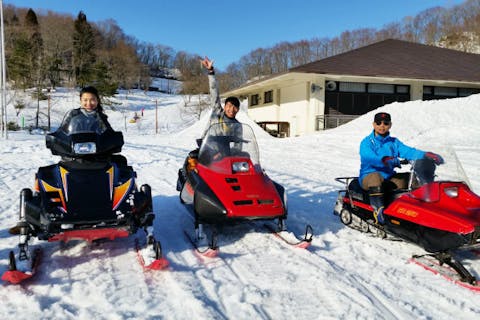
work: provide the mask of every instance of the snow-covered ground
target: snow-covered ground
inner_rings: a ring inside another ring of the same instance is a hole
[[[167,271],[143,272],[133,252],[133,237],[97,245],[73,242],[67,244],[34,242],[44,248],[44,260],[34,281],[18,286],[3,283],[0,289],[0,319],[478,319],[480,313],[479,294],[453,284],[407,261],[413,253],[423,253],[416,245],[384,240],[346,228],[332,212],[339,186],[334,177],[357,175],[359,166],[358,148],[360,140],[371,131],[373,112],[361,117],[339,128],[301,137],[281,139],[272,138],[262,131],[243,113],[238,114],[240,120],[253,126],[259,142],[262,165],[271,178],[284,185],[288,191],[289,209],[288,227],[300,235],[305,224],[311,224],[314,230],[313,245],[307,250],[293,249],[250,224],[224,228],[219,240],[221,248],[219,258],[205,261],[196,257],[182,231],[193,226],[185,208],[180,204],[175,187],[178,169],[204,128],[207,118],[197,121],[180,110],[184,102],[181,96],[133,91],[117,94],[115,111],[106,109],[113,127],[124,132],[125,142],[123,153],[138,173],[138,184],[149,183],[152,188],[155,215],[155,232],[171,265]],[[393,122],[392,135],[399,137],[406,144],[442,154],[448,163],[459,163],[453,171],[468,182],[475,192],[480,193],[480,129],[480,94],[471,97],[438,101],[397,103],[385,106],[380,110],[392,113]],[[0,139],[0,274],[6,270],[8,253],[18,242],[17,237],[9,235],[8,228],[17,222],[20,189],[32,186],[36,168],[59,161],[45,147],[44,136],[25,132],[10,132],[8,140]],[[61,89],[52,95],[52,126],[57,126],[67,110],[78,106],[78,94],[69,90]],[[32,104],[18,115],[31,124],[36,105]],[[465,266],[480,278],[480,261],[469,260]],[[143,108],[143,116],[138,123],[129,123],[135,111],[140,115]],[[15,121],[15,111],[10,105],[8,118]],[[453,175],[452,170],[443,170],[444,175]],[[42,102],[41,109],[46,111],[46,102]]]

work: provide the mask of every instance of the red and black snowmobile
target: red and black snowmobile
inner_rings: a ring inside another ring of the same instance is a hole
[[[252,129],[248,125],[239,123],[227,124],[218,123],[210,126],[205,135],[204,139],[198,141],[199,149],[189,154],[184,166],[179,172],[179,180],[177,184],[177,189],[180,193],[180,201],[185,204],[194,217],[196,235],[201,237],[204,225],[214,226],[220,224],[245,220],[276,220],[278,229],[274,231],[285,230],[285,221],[287,217],[287,197],[285,189],[279,184],[269,178],[260,166],[258,146]],[[217,249],[214,235],[211,235],[210,249]],[[311,235],[309,239],[302,239],[301,243],[311,242]]]
[[[374,232],[379,236],[383,238],[390,236],[417,244],[430,254],[414,257],[418,258],[426,256],[433,258],[440,265],[447,265],[454,269],[459,276],[461,281],[476,285],[476,278],[463,267],[461,263],[453,258],[454,250],[474,248],[480,245],[480,197],[473,192],[464,182],[450,181],[434,181],[436,166],[434,162],[428,159],[422,159],[410,162],[402,161],[402,165],[411,165],[410,172],[403,172],[410,176],[408,189],[394,189],[388,190],[389,186],[385,184],[385,208],[384,213],[385,225],[374,224],[373,209],[370,205],[368,194],[361,187],[357,177],[340,177],[335,180],[345,185],[345,189],[340,191],[334,210],[334,214],[338,215],[343,223],[365,232]]]
[[[136,184],[136,173],[123,156],[118,154],[123,146],[123,135],[108,128],[100,117],[86,115],[80,113],[64,121],[59,129],[53,133],[46,135],[46,145],[54,155],[59,155],[63,157],[59,163],[39,168],[35,178],[34,190],[26,188],[20,192],[20,207],[19,222],[9,231],[14,234],[19,234],[20,240],[17,255],[11,250],[9,261],[9,270],[3,274],[2,279],[12,283],[18,283],[33,275],[39,260],[40,249],[30,251],[29,242],[33,237],[51,242],[55,241],[84,240],[90,242],[101,239],[112,239],[127,237],[141,228],[146,232],[145,246],[138,246],[139,258],[143,258],[143,266],[155,269],[163,268],[167,262],[162,258],[160,243],[153,237],[153,211],[150,185],[143,184],[138,190]]]

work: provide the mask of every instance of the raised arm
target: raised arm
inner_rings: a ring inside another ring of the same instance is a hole
[[[213,110],[212,116],[219,116],[223,111],[220,100],[220,97],[217,83],[216,81],[214,68],[213,64],[213,60],[211,60],[206,56],[201,62],[202,66],[208,70],[209,87],[211,99],[211,106]]]

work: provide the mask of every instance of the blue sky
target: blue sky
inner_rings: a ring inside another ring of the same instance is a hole
[[[327,37],[332,38],[339,35],[344,31],[362,28],[374,28],[379,29],[391,22],[399,22],[406,16],[413,16],[426,9],[437,6],[450,7],[465,1],[462,0],[346,0],[340,1],[316,0],[158,0],[4,0],[4,5],[12,4],[18,7],[32,8],[38,13],[43,9],[70,14],[75,17],[81,9],[87,16],[88,21],[95,22],[113,18],[126,34],[133,36],[141,41],[170,46],[177,51],[184,51],[210,57],[218,68],[223,69],[231,63],[238,62],[240,58],[256,48],[270,47],[283,41],[291,42],[306,39]]]

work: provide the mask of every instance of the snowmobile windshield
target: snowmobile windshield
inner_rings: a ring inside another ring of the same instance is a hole
[[[246,158],[250,160],[254,166],[259,165],[259,157],[258,146],[252,128],[247,125],[239,123],[218,123],[210,126],[206,133],[201,145],[199,152],[199,163],[209,166],[212,162],[216,162],[228,157],[229,158]]]
[[[469,163],[472,159],[469,153],[470,150],[465,151],[458,148],[441,146],[443,147],[432,148],[437,153],[441,155],[444,160],[444,164],[436,165],[433,161],[426,159],[422,159],[411,161],[409,165],[405,166],[405,170],[409,170],[412,173],[410,181],[410,185],[413,190],[419,189],[419,191],[415,192],[415,196],[426,202],[437,202],[442,193],[448,193],[448,196],[451,197],[458,193],[458,189],[454,187],[445,187],[447,182],[464,182],[474,193],[480,193],[480,185],[473,183],[469,178],[469,172],[464,171],[462,163]],[[431,183],[433,182],[442,182],[442,185]],[[430,150],[426,146],[423,150]]]
[[[68,135],[76,134],[81,133],[92,133],[101,134],[107,130],[107,127],[97,112],[88,113],[82,111],[78,112],[71,112],[66,115],[61,125],[61,129]]]

